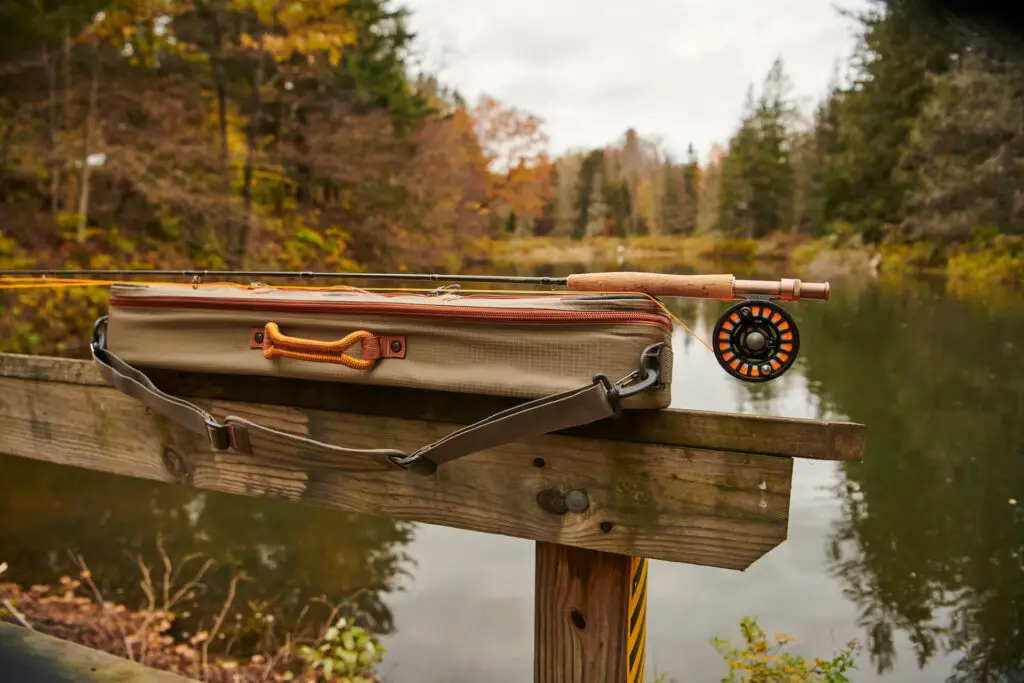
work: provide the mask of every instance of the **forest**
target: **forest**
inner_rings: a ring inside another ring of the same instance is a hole
[[[899,0],[848,17],[859,28],[857,49],[836,65],[834,81],[810,112],[796,106],[781,56],[749,90],[733,135],[702,154],[691,146],[685,159],[672,159],[656,138],[630,128],[603,147],[551,156],[540,116],[486,96],[472,103],[429,73],[414,73],[410,57],[417,49],[407,10],[386,0],[17,0],[0,6],[0,264],[24,265],[322,269],[457,267],[495,241],[527,236],[565,238],[713,235],[754,240],[777,233],[899,249],[925,266],[963,247],[1004,258],[1010,279],[1021,274],[1021,240],[1024,77],[1020,57],[978,36],[938,22]]]

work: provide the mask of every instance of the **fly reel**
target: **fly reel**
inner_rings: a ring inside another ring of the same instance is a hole
[[[713,348],[715,357],[728,374],[747,382],[765,382],[779,377],[791,367],[799,351],[799,335],[795,322],[785,310],[770,301],[749,300],[737,303],[723,314],[714,328],[713,337],[714,341]]]

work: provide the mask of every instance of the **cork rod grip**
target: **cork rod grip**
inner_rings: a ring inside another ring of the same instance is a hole
[[[734,295],[734,276],[727,274],[701,275],[680,275],[634,272],[610,272],[606,273],[575,274],[568,276],[566,285],[570,290],[604,292],[643,292],[655,296],[668,296],[730,300]]]

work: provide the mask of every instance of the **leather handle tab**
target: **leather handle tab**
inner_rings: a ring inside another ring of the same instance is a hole
[[[718,299],[730,300],[734,296],[734,276],[727,274],[703,275],[678,275],[636,272],[608,272],[568,275],[567,286],[570,290],[604,292],[642,292],[655,296],[667,296]]]

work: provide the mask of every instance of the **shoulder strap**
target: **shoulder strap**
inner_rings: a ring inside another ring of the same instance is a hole
[[[274,429],[231,415],[221,421],[194,404],[160,391],[144,373],[130,365],[105,348],[102,342],[93,341],[90,345],[92,356],[103,378],[117,389],[174,422],[208,439],[214,449],[313,461],[319,466],[350,471],[364,471],[406,469],[425,475],[433,474],[438,466],[464,456],[514,441],[586,424],[618,414],[619,398],[651,386],[661,373],[656,368],[635,384],[624,387],[624,383],[634,379],[633,374],[614,385],[602,375],[596,375],[592,384],[524,403],[462,428],[411,453],[395,449],[353,449],[325,443]],[[657,350],[643,356],[657,366],[660,355]]]

